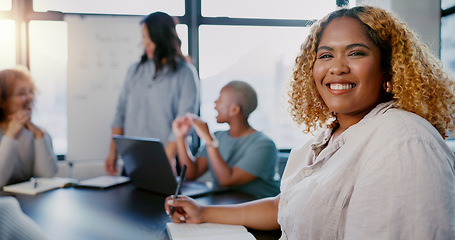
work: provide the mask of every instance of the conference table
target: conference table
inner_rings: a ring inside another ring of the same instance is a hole
[[[165,196],[160,195],[134,187],[131,183],[128,183],[106,189],[84,188],[73,187],[57,189],[35,195],[14,194],[0,191],[0,195],[7,196],[14,196],[19,202],[24,213],[33,219],[51,239],[80,240],[121,240],[132,239],[137,240],[144,239],[169,240],[165,227],[166,223],[171,221],[164,211]],[[253,200],[253,196],[244,193],[233,191],[219,192],[196,198],[196,201],[205,205],[238,203]],[[279,239],[281,231],[262,231],[247,229],[259,240]]]

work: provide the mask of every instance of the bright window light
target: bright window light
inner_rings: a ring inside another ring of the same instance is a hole
[[[0,0],[0,11],[10,11],[12,7],[12,1],[10,0]]]
[[[149,14],[156,11],[162,11],[174,16],[182,16],[185,12],[185,5],[184,0],[168,0],[164,1],[160,0],[133,0],[123,1],[101,0],[57,0],[33,0],[33,6],[34,10],[44,12],[49,10],[73,13],[91,13],[114,14],[148,15]]]
[[[288,19],[308,19],[306,20],[319,19],[336,8],[336,0],[320,0],[316,1],[312,0],[288,0],[284,1],[270,0],[228,0],[230,1],[222,0],[202,0],[201,7],[202,15],[206,17],[222,17],[245,18]]]
[[[308,33],[308,28],[302,27],[275,27],[231,26],[200,26],[200,57],[201,95],[201,115],[205,121],[206,119],[212,131],[227,129],[226,125],[217,124],[215,118],[214,102],[217,98],[222,87],[231,80],[242,80],[251,84],[257,90],[259,103],[257,110],[252,113],[249,120],[253,127],[268,134],[275,142],[279,148],[290,148],[301,143],[308,138],[293,123],[287,109],[284,87],[290,79],[293,65],[301,45]]]
[[[30,69],[38,91],[36,96],[35,109],[33,116],[34,121],[40,126],[47,130],[53,139],[54,150],[56,154],[66,154],[67,150],[67,105],[66,100],[67,64],[68,52],[67,26],[66,22],[54,21],[30,21]]]
[[[15,32],[15,22],[12,20],[0,20],[0,56],[0,63],[1,69],[9,68],[13,67],[16,63],[16,49]]]

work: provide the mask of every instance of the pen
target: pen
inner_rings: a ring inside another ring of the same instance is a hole
[[[33,187],[33,188],[37,188],[38,183],[37,182],[36,178],[32,177],[31,180]]]
[[[179,181],[177,186],[176,191],[174,195],[173,199],[177,199],[179,193],[181,188],[181,186],[184,180],[185,176],[185,174],[187,166],[185,165],[183,165],[180,176]],[[171,206],[170,209],[170,215],[172,215],[174,211],[174,207]]]

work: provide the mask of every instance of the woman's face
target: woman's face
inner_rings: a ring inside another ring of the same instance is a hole
[[[156,45],[150,38],[149,32],[147,27],[146,24],[142,24],[141,26],[142,32],[142,43],[144,47],[145,52],[148,58],[151,59],[153,58],[154,53],[156,46]]]
[[[319,93],[330,110],[336,113],[338,117],[343,116],[347,116],[361,119],[373,108],[381,101],[381,94],[384,78],[381,66],[381,61],[380,50],[367,36],[362,25],[358,20],[348,17],[341,17],[333,20],[327,25],[320,40],[313,69],[313,77]]]
[[[31,84],[26,80],[18,79],[20,80],[17,80],[13,89],[12,95],[7,99],[6,104],[6,115],[10,115],[15,113],[20,110],[29,110],[31,111],[32,109],[34,98],[33,90]]]
[[[232,93],[229,87],[224,87],[221,91],[219,96],[217,100],[215,102],[215,110],[216,110],[218,114],[216,117],[218,123],[222,123],[227,122],[230,116],[229,113],[233,105],[234,107],[235,105],[233,98]]]

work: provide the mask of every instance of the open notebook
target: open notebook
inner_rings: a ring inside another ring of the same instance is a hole
[[[165,225],[169,236],[172,240],[239,240],[255,240],[256,238],[250,233],[247,230],[244,226],[238,225],[217,224],[213,223],[190,224],[184,223],[175,223],[169,222]]]
[[[36,178],[35,181],[28,181],[15,184],[8,185],[3,187],[3,191],[8,192],[19,193],[24,194],[35,195],[42,192],[48,191],[53,189],[72,186],[78,182],[78,180],[70,178],[61,178],[56,177],[52,178]]]

